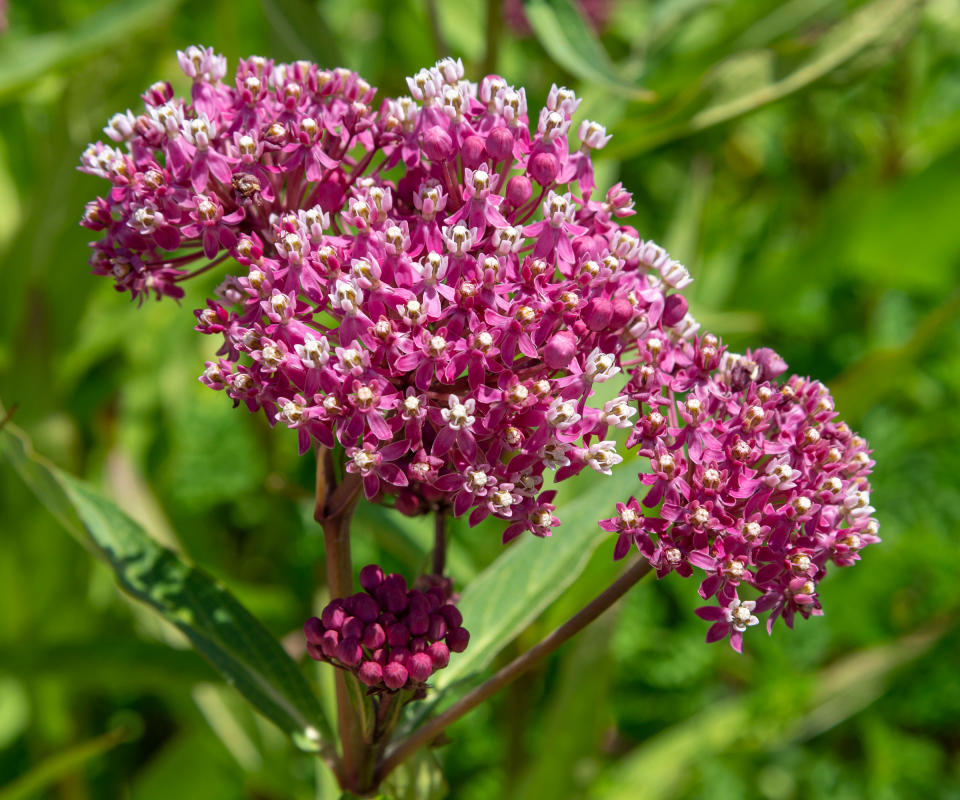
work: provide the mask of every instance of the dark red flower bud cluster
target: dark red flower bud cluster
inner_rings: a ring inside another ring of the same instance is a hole
[[[315,660],[328,662],[354,672],[360,681],[371,688],[392,691],[416,687],[426,682],[433,673],[447,666],[451,652],[464,652],[469,641],[469,633],[462,625],[462,617],[442,586],[435,586],[424,591],[408,588],[405,579],[400,574],[386,574],[378,565],[368,565],[360,571],[360,582],[364,590],[349,597],[333,599],[323,610],[321,616],[308,619],[304,626],[308,653]]]

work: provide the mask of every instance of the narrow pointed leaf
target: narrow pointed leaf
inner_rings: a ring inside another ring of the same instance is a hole
[[[638,101],[649,101],[654,97],[650,91],[622,77],[598,39],[571,0],[525,0],[524,11],[538,40],[552,59],[560,66],[582,80],[605,88]]]
[[[614,139],[602,152],[603,157],[627,158],[727,122],[801,91],[845,64],[866,48],[877,43],[904,25],[905,21],[921,4],[920,0],[876,0],[860,8],[830,30],[813,50],[808,60],[785,76],[716,103],[707,105],[683,120],[652,126],[641,116],[627,118],[616,129]]]
[[[259,711],[291,736],[300,748],[313,752],[326,752],[333,733],[314,694],[297,666],[267,629],[217,581],[150,538],[142,528],[115,505],[89,485],[65,473],[34,454],[29,439],[10,425],[0,431],[0,450],[32,490],[68,529],[112,569],[121,590],[155,611],[179,629],[222,676]]]

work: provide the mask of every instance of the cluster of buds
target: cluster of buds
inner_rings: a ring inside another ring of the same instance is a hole
[[[81,169],[111,181],[111,191],[88,205],[82,224],[106,235],[92,246],[94,271],[112,275],[123,291],[180,296],[191,260],[231,258],[242,266],[197,313],[197,330],[224,338],[219,360],[207,363],[202,382],[297,432],[302,452],[314,443],[345,448],[348,471],[360,475],[367,496],[413,514],[444,507],[476,524],[490,514],[507,521],[505,540],[527,532],[546,537],[557,524],[550,492],[542,491],[546,469],[562,479],[588,466],[605,475],[622,459],[607,431],[632,425],[621,398],[601,408],[588,405],[597,385],[619,372],[622,359],[649,333],[676,341],[696,332],[681,290],[691,281],[686,269],[620,221],[633,212],[631,196],[618,185],[596,198],[591,152],[609,141],[602,126],[587,120],[571,128],[579,101],[570,90],[554,86],[530,128],[525,91],[492,74],[476,84],[464,79],[462,63],[447,58],[407,79],[411,95],[374,104],[374,89],[356,74],[301,62],[281,64],[255,57],[242,61],[230,82],[223,57],[194,46],[179,54],[181,66],[192,82],[191,103],[174,97],[168,83],[155,84],[144,95],[145,111],[115,115],[105,130],[112,144],[93,143],[83,155]]]
[[[644,341],[626,391],[640,416],[627,444],[649,459],[650,469],[639,477],[649,488],[641,504],[635,499],[617,505],[618,516],[600,522],[603,529],[617,534],[614,558],[623,558],[634,544],[661,576],[674,571],[685,577],[701,571],[700,596],[716,599],[717,605],[700,608],[697,615],[713,623],[708,633],[708,642],[728,637],[739,652],[745,628],[758,624],[757,614],[769,610],[768,631],[779,616],[791,627],[794,616],[822,615],[816,588],[830,564],[847,567],[858,561],[863,547],[878,541],[868,479],[873,463],[866,441],[837,419],[832,398],[821,383],[794,375],[781,384],[774,381],[787,366],[772,350],[763,349],[741,356],[726,353],[716,337],[708,334],[689,343],[670,343],[651,336]],[[757,600],[743,600],[738,594],[746,586],[759,592]]]
[[[408,589],[405,579],[399,574],[385,574],[379,566],[369,565],[361,570],[359,577],[363,591],[346,598],[333,599],[323,610],[321,616],[308,619],[304,627],[308,653],[313,659],[330,663],[354,673],[361,682],[373,690],[392,691],[421,688],[433,673],[448,666],[451,652],[463,652],[469,641],[469,633],[462,625],[462,617],[442,586],[434,586],[424,591]]]

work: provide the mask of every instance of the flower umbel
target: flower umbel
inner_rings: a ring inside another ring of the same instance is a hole
[[[229,80],[225,60],[208,48],[190,47],[178,58],[192,84],[190,100],[177,98],[165,82],[144,92],[145,110],[116,116],[105,130],[111,142],[90,145],[80,168],[112,183],[106,195],[89,204],[82,224],[105,235],[93,245],[93,268],[135,296],[180,296],[192,262],[231,259],[241,267],[198,314],[197,330],[223,338],[219,361],[208,363],[201,381],[296,431],[302,452],[315,443],[347,450],[348,470],[361,474],[367,495],[415,514],[443,506],[476,522],[491,514],[510,522],[508,539],[526,530],[544,536],[557,522],[541,489],[548,469],[561,481],[587,466],[606,476],[623,460],[607,430],[632,426],[632,413],[622,402],[598,408],[589,403],[598,385],[621,373],[624,357],[637,351],[639,331],[668,341],[694,331],[678,290],[690,280],[684,269],[621,221],[633,211],[629,195],[618,186],[596,195],[590,153],[609,139],[599,123],[570,127],[579,101],[571,91],[554,85],[541,112],[529,120],[525,91],[492,74],[476,84],[465,79],[462,63],[446,59],[408,79],[410,96],[375,102],[375,90],[356,73],[249,57]],[[489,474],[490,491],[465,493],[462,476],[473,469]]]

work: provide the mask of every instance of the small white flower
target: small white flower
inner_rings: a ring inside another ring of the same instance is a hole
[[[670,260],[663,264],[660,268],[661,275],[665,284],[670,287],[676,290],[680,290],[691,284],[693,280],[688,271],[683,265],[676,261]]]
[[[366,475],[370,473],[376,465],[376,455],[367,450],[363,449],[359,449],[352,457],[352,463],[361,475]]]
[[[744,632],[750,626],[754,626],[759,623],[759,619],[752,613],[756,605],[755,601],[741,601],[735,597],[724,611],[726,619],[733,627],[736,632]]]
[[[297,426],[303,419],[305,409],[303,405],[292,400],[281,398],[278,401],[279,410],[278,418],[284,421],[291,427]]]
[[[634,424],[631,417],[637,413],[637,409],[629,404],[629,398],[623,396],[619,396],[606,402],[603,407],[604,416],[603,420],[607,425],[611,425],[620,429],[630,428]]]
[[[475,407],[475,400],[471,398],[462,404],[456,395],[450,395],[448,401],[449,405],[449,409],[441,409],[441,416],[448,426],[454,430],[470,430],[475,421],[473,414]]]
[[[472,494],[479,494],[484,493],[487,486],[492,483],[496,483],[496,479],[479,469],[472,469],[467,471],[464,483],[464,488]]]
[[[579,138],[585,147],[595,149],[603,148],[610,140],[613,136],[607,135],[605,127],[595,122],[588,120],[583,120],[580,125],[578,133]]]
[[[460,256],[466,255],[473,247],[477,232],[460,224],[452,226],[445,226],[442,231],[442,237],[448,250],[451,255]]]
[[[571,463],[567,453],[571,445],[552,440],[542,447],[538,454],[547,468],[555,470],[567,466]]]
[[[585,377],[592,382],[604,382],[615,375],[620,372],[620,368],[615,365],[615,356],[604,353],[603,354],[597,346],[589,355],[584,370]]]
[[[513,514],[512,506],[521,502],[521,498],[515,495],[511,491],[513,487],[511,484],[505,484],[491,493],[489,503],[493,512],[502,516],[509,517]]]
[[[103,129],[107,136],[117,142],[124,142],[133,137],[136,119],[129,109],[124,113],[118,113],[112,116],[109,121],[107,126]]]
[[[325,338],[318,341],[311,335],[307,333],[304,338],[303,344],[294,346],[295,351],[305,368],[310,369],[319,368],[324,366],[328,363],[330,356],[329,347],[329,343]]]
[[[551,404],[546,414],[547,422],[552,426],[561,430],[571,427],[581,420],[581,415],[577,412],[575,403],[557,398]]]
[[[330,301],[332,306],[339,309],[349,316],[355,316],[359,311],[359,306],[363,300],[363,291],[355,283],[337,279],[334,292],[331,296]]]
[[[766,468],[766,476],[764,479],[764,483],[771,488],[783,490],[793,488],[800,473],[794,469],[783,459],[770,461]]]
[[[586,455],[586,462],[590,467],[596,471],[606,475],[612,475],[612,467],[622,462],[624,458],[616,452],[616,441],[608,440],[592,444],[587,450]]]

